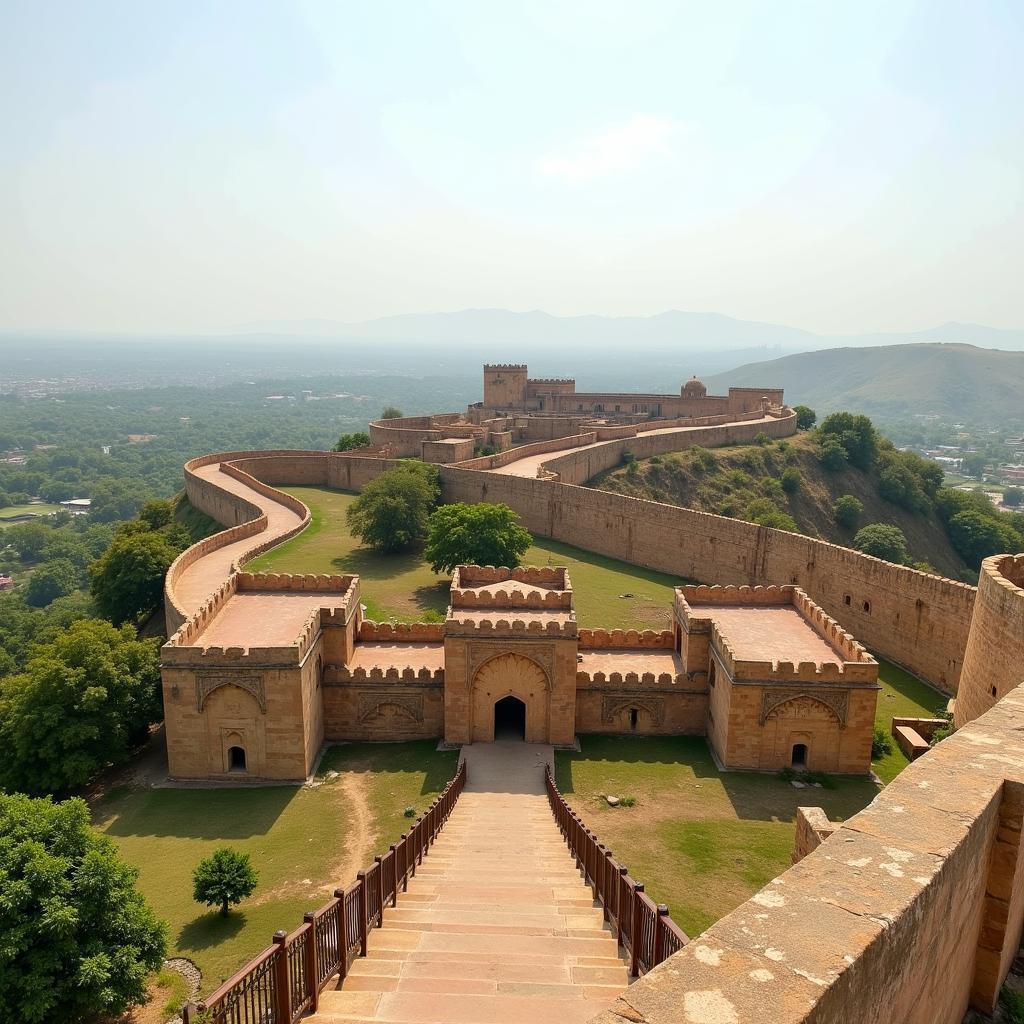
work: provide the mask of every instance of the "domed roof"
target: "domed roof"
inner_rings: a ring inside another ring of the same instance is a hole
[[[693,393],[706,394],[706,386],[695,376],[684,384],[683,389],[684,393]]]

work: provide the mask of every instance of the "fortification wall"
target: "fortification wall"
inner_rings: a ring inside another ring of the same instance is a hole
[[[392,455],[400,457],[420,457],[422,442],[439,440],[445,436],[444,426],[462,419],[460,413],[441,413],[428,416],[405,417],[369,422],[369,433],[372,444],[387,448]]]
[[[978,717],[1010,691],[1024,681],[1024,554],[991,556],[983,561],[976,600],[964,660],[963,672],[955,703],[955,721],[958,727]]]
[[[905,769],[874,801],[768,886],[628,989],[613,1008],[595,1017],[591,1024],[622,1024],[623,1019],[651,1024],[675,1024],[683,1019],[744,1024],[891,1024],[960,1024],[968,1005],[990,1013],[997,999],[1000,984],[1018,948],[1024,916],[1024,882],[1020,844],[1024,807],[1024,688],[1017,687],[990,710]]]
[[[600,674],[577,673],[575,731],[580,734],[594,733],[642,735],[705,735],[708,698],[707,691],[687,690],[667,682],[612,681]],[[636,710],[635,726],[630,716]]]
[[[576,434],[545,441],[535,442],[503,451],[491,456],[483,456],[463,461],[458,464],[463,468],[486,470],[500,468],[530,456],[560,451],[565,449],[593,443],[597,439],[594,431],[582,434]]]
[[[535,533],[677,576],[731,584],[797,584],[829,615],[866,645],[951,694],[957,686],[974,602],[974,587],[893,564],[818,540],[705,513],[557,482],[441,467],[444,501],[503,502],[517,510],[525,527]]]
[[[788,409],[785,415],[712,426],[677,432],[652,432],[611,441],[564,455],[545,462],[542,469],[556,473],[559,482],[582,485],[601,472],[619,465],[625,452],[630,452],[640,459],[682,450],[695,445],[711,447],[752,442],[759,433],[764,433],[773,438],[789,437],[796,431],[796,415]]]

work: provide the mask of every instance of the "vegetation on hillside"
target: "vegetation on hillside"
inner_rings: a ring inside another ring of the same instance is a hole
[[[896,448],[876,430],[867,417],[838,412],[825,418],[817,428],[777,442],[761,436],[753,444],[714,449],[694,448],[641,461],[630,459],[590,481],[593,487],[719,514],[803,534],[874,553],[885,549],[897,561],[973,581],[981,558],[997,551],[1024,549],[1024,515],[997,511],[985,496],[943,487],[943,471],[938,464]],[[880,525],[893,528],[884,532],[891,546],[879,547],[879,530],[865,528]]]

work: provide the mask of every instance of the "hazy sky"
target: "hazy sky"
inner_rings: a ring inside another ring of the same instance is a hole
[[[0,326],[135,330],[197,330],[279,319],[361,319],[396,313],[493,306],[558,313],[648,314],[671,308],[706,310],[831,332],[918,328],[952,319],[1024,327],[1024,58],[1024,3],[794,0],[605,3],[384,0],[313,2],[0,0]]]

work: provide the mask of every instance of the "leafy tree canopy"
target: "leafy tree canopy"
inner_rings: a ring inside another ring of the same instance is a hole
[[[518,514],[505,504],[474,504],[454,503],[439,507],[430,517],[425,555],[434,572],[451,572],[458,564],[470,564],[514,567],[519,565],[532,540],[531,534],[519,524]]]
[[[133,627],[116,628],[101,620],[88,619],[76,622],[51,642],[36,649],[23,672],[0,681],[0,745],[5,752],[0,762],[0,781],[6,788],[38,794],[63,793],[83,786],[103,765],[124,761],[160,715],[158,641],[137,641]]]
[[[846,494],[841,496],[833,503],[832,510],[833,518],[837,524],[847,529],[851,529],[857,525],[864,508],[862,502],[853,495]]]
[[[101,614],[118,624],[138,620],[154,611],[162,600],[164,578],[178,551],[161,533],[147,531],[118,536],[103,555],[90,567],[91,593]]]
[[[402,418],[404,414],[401,409],[391,405],[384,407],[381,416],[382,419],[391,419]]]
[[[908,555],[906,538],[901,529],[890,524],[874,523],[866,526],[859,530],[854,539],[854,547],[864,553],[884,560],[899,564],[906,564]]]
[[[65,596],[77,589],[80,584],[82,575],[72,562],[65,559],[57,559],[41,564],[35,568],[26,588],[25,599],[28,605],[39,608],[46,606],[59,597]]]
[[[198,864],[193,873],[193,897],[195,901],[207,905],[219,905],[224,916],[229,913],[229,904],[236,905],[254,892],[258,881],[257,871],[252,867],[249,855],[228,847],[218,849]]]
[[[370,443],[370,438],[368,432],[355,432],[351,433],[343,433],[333,447],[333,451],[340,452],[349,451],[368,446]]]
[[[1007,506],[1015,508],[1020,507],[1024,502],[1024,489],[1017,487],[1007,487],[1003,496],[1003,503]]]
[[[949,537],[954,547],[973,568],[980,568],[981,561],[990,555],[1018,551],[1022,545],[1022,537],[1006,522],[974,510],[964,510],[952,516],[948,524]]]
[[[874,463],[878,447],[878,438],[871,420],[867,416],[854,414],[847,412],[837,412],[826,417],[818,428],[819,436],[832,436],[842,445],[851,464],[863,470],[869,470]]]
[[[160,965],[166,949],[166,927],[158,921],[136,887],[137,871],[120,862],[114,843],[91,829],[87,805],[80,798],[56,804],[48,800],[0,794],[0,936],[0,1020],[30,1024],[59,1021],[77,1024],[112,1017],[145,1000],[146,977]]]
[[[816,421],[816,412],[811,408],[805,405],[798,405],[793,408],[797,418],[797,425],[799,429],[807,430],[811,428]]]
[[[423,541],[427,534],[429,516],[437,501],[440,493],[439,476],[435,466],[409,460],[370,481],[346,512],[347,523],[351,532],[366,544],[383,553],[389,553],[406,549]]]

